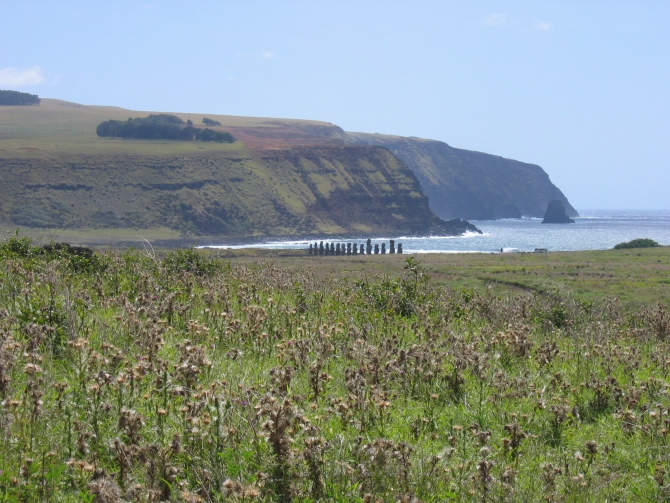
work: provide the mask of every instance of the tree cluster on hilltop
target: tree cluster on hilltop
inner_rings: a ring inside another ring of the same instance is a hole
[[[21,92],[9,90],[0,90],[0,106],[21,106],[40,105],[41,100],[37,95]]]
[[[221,126],[221,122],[213,120],[209,118],[206,117],[202,119],[203,124],[214,127],[215,126]]]
[[[143,118],[130,118],[126,121],[110,120],[100,123],[97,128],[97,135],[101,137],[115,137],[139,139],[161,139],[191,141],[212,141],[232,143],[236,139],[229,133],[197,128],[185,124],[183,120],[176,116],[168,114],[153,114]]]

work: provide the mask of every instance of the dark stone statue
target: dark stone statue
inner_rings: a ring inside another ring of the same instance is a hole
[[[339,256],[341,251],[341,247],[340,243],[337,243],[336,246],[335,255],[338,256]]]
[[[403,254],[402,243],[398,243],[398,247],[397,252],[399,254]]]
[[[358,251],[358,245],[357,243],[353,243],[353,255],[357,255]]]
[[[383,243],[381,245],[381,254],[386,254],[386,245],[387,244]]]
[[[366,254],[364,252],[364,245],[362,242],[360,245],[360,254],[362,255]]]
[[[311,242],[309,245],[308,255],[309,254],[311,256],[313,251]]]
[[[323,256],[324,252],[324,248],[323,241],[320,242],[319,251],[319,255],[322,256]]]
[[[336,244],[332,243],[330,245],[330,254],[332,257],[335,253],[335,245]]]
[[[372,247],[371,240],[372,239],[368,238],[366,244],[366,252],[369,256],[372,252]]]
[[[375,244],[374,247],[374,254],[379,254],[379,244]]]
[[[391,254],[395,254],[395,247],[394,240],[390,240],[390,246],[389,253]]]
[[[347,243],[347,254],[349,257],[352,253],[352,247],[351,243]]]

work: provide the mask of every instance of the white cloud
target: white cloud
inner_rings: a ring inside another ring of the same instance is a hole
[[[485,24],[489,26],[502,26],[509,23],[509,18],[507,14],[494,13],[490,15],[485,19]]]
[[[552,30],[552,26],[548,23],[544,22],[538,22],[534,24],[533,29],[539,31],[550,31]]]
[[[0,69],[0,85],[11,87],[37,85],[44,82],[43,70],[37,66],[33,66],[35,67],[22,69],[21,70],[9,67],[9,68]]]

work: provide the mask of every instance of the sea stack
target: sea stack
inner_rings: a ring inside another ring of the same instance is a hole
[[[550,200],[548,204],[546,212],[544,218],[542,222],[543,224],[548,223],[564,224],[569,223],[575,223],[575,221],[567,216],[563,202],[560,200]]]

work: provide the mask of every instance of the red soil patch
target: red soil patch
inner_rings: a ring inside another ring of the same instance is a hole
[[[238,140],[242,141],[246,146],[255,151],[282,149],[294,146],[339,145],[343,145],[343,140],[339,138],[325,137],[319,135],[320,131],[315,134],[309,126],[305,127],[282,125],[274,127],[223,127],[211,128],[231,133]]]

